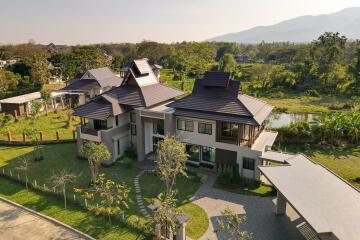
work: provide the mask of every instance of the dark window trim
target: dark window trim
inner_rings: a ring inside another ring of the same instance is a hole
[[[243,169],[245,169],[253,171],[255,170],[255,159],[246,157],[243,157]]]
[[[136,123],[136,113],[134,112],[130,112],[130,122],[132,123]]]
[[[177,128],[177,130],[192,132],[194,132],[194,122],[193,120],[181,119],[177,119],[177,124],[176,122]],[[192,129],[190,130],[186,128],[187,125],[185,124],[191,122],[192,126]],[[184,128],[181,128],[181,126],[179,126],[179,121],[184,121]]]
[[[198,122],[198,133],[203,134],[212,135],[212,123],[204,122]],[[203,132],[200,131],[200,124],[204,124],[205,127],[204,128],[205,131]],[[210,126],[210,133],[207,132],[207,126]]]
[[[134,136],[138,135],[137,134],[137,129],[135,124],[131,124],[130,127],[131,131],[131,135]]]

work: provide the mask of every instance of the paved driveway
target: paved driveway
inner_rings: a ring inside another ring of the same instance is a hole
[[[0,199],[0,240],[62,240],[87,239],[79,234],[64,227],[48,220],[47,219],[21,208],[8,203]]]
[[[222,239],[222,236],[214,233],[213,230],[216,225],[216,220],[221,216],[221,212],[228,206],[238,214],[246,214],[246,221],[244,225],[244,229],[253,233],[254,240],[304,240],[296,228],[296,225],[302,222],[301,220],[294,210],[288,205],[286,215],[278,216],[274,215],[274,197],[259,197],[232,193],[223,191],[212,187],[215,181],[215,174],[208,174],[208,181],[202,185],[196,193],[194,197],[194,203],[203,208],[207,213],[209,217],[209,228],[201,240],[210,240]]]

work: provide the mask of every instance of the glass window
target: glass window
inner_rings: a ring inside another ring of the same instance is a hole
[[[120,155],[120,139],[118,139],[116,143],[117,143],[117,155]]]
[[[203,146],[202,149],[202,160],[205,161],[214,163],[215,161],[215,148]]]
[[[200,157],[200,147],[197,145],[188,144],[187,146],[186,144],[186,151],[189,156],[189,160],[195,161],[199,161]]]
[[[130,112],[130,122],[132,123],[136,123],[136,113],[134,112]]]
[[[199,122],[198,127],[198,131],[199,133],[212,135],[212,124],[208,123],[203,123]]]
[[[164,135],[164,120],[154,120],[153,125],[153,133],[155,134]]]
[[[222,122],[221,125],[221,135],[225,137],[236,139],[238,135],[238,124],[227,122]]]
[[[178,119],[177,122],[177,129],[180,130],[185,130],[185,120]]]
[[[244,157],[243,160],[243,168],[246,169],[251,170],[255,170],[255,159],[251,159],[251,158]]]
[[[135,124],[131,124],[131,135],[136,136],[137,133],[136,126]]]
[[[177,128],[178,130],[189,131],[193,132],[194,130],[194,122],[190,120],[186,120],[178,119],[177,122]]]

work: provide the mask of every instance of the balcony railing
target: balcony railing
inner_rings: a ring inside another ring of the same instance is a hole
[[[82,126],[81,128],[81,132],[85,134],[96,136],[98,136],[98,132],[99,130],[94,129],[87,126]]]

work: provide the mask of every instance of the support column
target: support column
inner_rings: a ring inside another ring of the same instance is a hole
[[[136,138],[137,160],[139,161],[143,161],[145,158],[145,144],[144,137],[143,122],[141,116],[141,109],[137,109],[135,110],[136,118]]]
[[[186,240],[186,235],[185,231],[186,227],[186,223],[181,223],[177,226],[176,239],[177,240]]]
[[[286,213],[286,200],[284,196],[278,191],[277,192],[277,199],[276,203],[275,212],[277,215],[281,215]]]
[[[176,131],[175,132],[176,127],[175,116],[174,117],[173,113],[165,113],[164,126],[165,135],[175,135]]]

